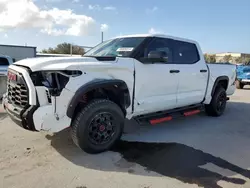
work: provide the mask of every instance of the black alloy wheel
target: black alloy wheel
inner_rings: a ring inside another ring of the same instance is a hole
[[[77,113],[73,121],[71,126],[72,134],[72,138],[75,144],[85,152],[93,154],[102,152],[110,149],[115,144],[117,140],[119,140],[123,132],[125,118],[122,109],[115,103],[109,100],[105,99],[95,99],[91,101]]]
[[[220,114],[221,113],[225,110],[227,99],[226,93],[225,92],[221,92],[219,95],[217,101],[218,99],[217,106],[217,110]]]
[[[94,144],[105,144],[110,141],[113,137],[115,133],[116,129],[116,125],[115,119],[112,114],[111,114],[107,112],[101,112],[95,116],[91,121],[89,127],[89,137],[90,141]]]

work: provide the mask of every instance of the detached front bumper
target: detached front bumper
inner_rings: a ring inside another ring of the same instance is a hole
[[[8,102],[7,98],[4,94],[3,98],[2,105],[5,110],[13,121],[21,127],[28,130],[33,131],[39,131],[58,132],[70,126],[71,122],[71,118],[70,118],[66,115],[66,111],[68,106],[66,101],[70,101],[74,94],[68,90],[64,89],[60,97],[57,97],[56,102],[54,98],[52,98],[52,103],[50,104],[40,106],[30,106],[28,109],[24,110],[19,109],[18,107],[9,103]],[[39,93],[38,91],[38,97],[41,101],[43,95],[45,97],[41,91],[41,89]]]
[[[35,111],[36,109],[37,111],[38,106],[31,106],[27,109],[22,109],[17,106],[16,106],[12,104],[8,103],[7,97],[6,97],[4,93],[2,101],[2,106],[9,116],[16,124],[25,129],[32,131],[37,131],[34,124],[33,119],[33,115]]]

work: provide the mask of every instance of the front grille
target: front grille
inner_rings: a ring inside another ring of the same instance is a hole
[[[15,81],[8,80],[7,83],[8,101],[10,103],[14,105],[18,106],[22,108],[27,107],[29,103],[28,102],[28,89],[23,78],[20,74],[16,74],[17,76],[17,80]]]

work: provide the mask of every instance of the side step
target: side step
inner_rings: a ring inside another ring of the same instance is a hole
[[[201,104],[196,104],[198,105],[193,105],[181,108],[177,108],[172,110],[156,112],[157,113],[152,113],[144,115],[141,115],[134,118],[137,122],[141,124],[144,123],[149,123],[152,125],[153,125],[164,122],[169,121],[173,119],[181,117],[185,117],[197,114],[203,111],[204,111],[204,106]]]

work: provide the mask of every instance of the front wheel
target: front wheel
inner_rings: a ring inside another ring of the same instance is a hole
[[[225,89],[223,87],[219,86],[220,87],[217,87],[215,91],[211,101],[209,105],[205,105],[205,109],[207,114],[210,116],[216,116],[214,117],[221,116],[224,112],[226,107],[227,97]]]
[[[109,149],[114,145],[117,140],[119,140],[122,134],[124,125],[124,115],[121,109],[118,105],[111,101],[104,99],[96,99],[91,102],[82,109],[76,116],[72,123],[72,138],[75,144],[84,151],[91,154],[98,153],[105,151]]]

